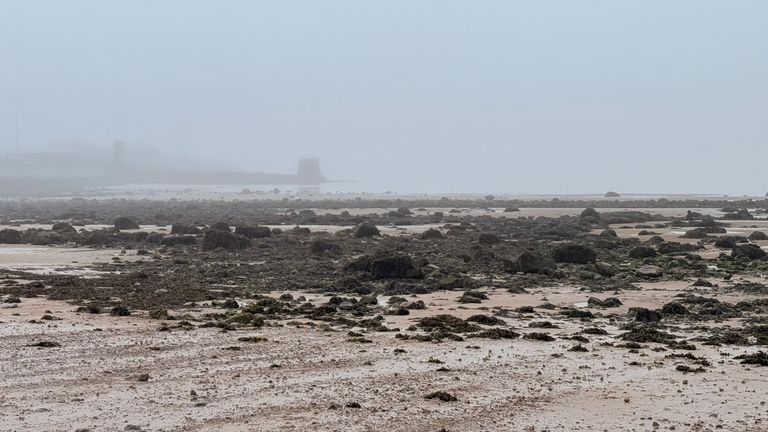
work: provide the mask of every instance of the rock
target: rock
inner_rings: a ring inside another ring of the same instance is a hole
[[[196,237],[191,235],[169,235],[171,236],[166,236],[161,239],[160,244],[164,246],[169,246],[171,247],[179,245],[196,245]]]
[[[374,279],[388,279],[392,278],[399,279],[412,279],[423,278],[423,271],[415,265],[411,257],[403,255],[383,253],[375,256],[365,255],[345,265],[344,270],[350,272],[364,272],[369,274]]]
[[[204,234],[202,244],[202,251],[210,251],[215,249],[222,248],[228,251],[236,251],[250,247],[250,240],[247,238],[242,236],[238,236],[228,231],[208,229]]]
[[[515,261],[503,260],[503,266],[506,272],[515,273],[521,272],[524,273],[537,273],[545,271],[547,269],[551,271],[556,268],[556,264],[553,259],[531,252],[523,252]]]
[[[312,254],[319,255],[327,254],[330,255],[339,255],[342,253],[342,249],[340,245],[331,241],[323,239],[316,239],[311,242],[310,247],[310,251]]]
[[[431,239],[440,239],[444,238],[442,232],[436,229],[432,228],[431,228],[421,233],[421,238],[426,240]]]
[[[586,208],[580,215],[581,220],[587,223],[593,224],[597,224],[601,222],[601,217],[600,213],[593,208]]]
[[[695,282],[694,280],[693,286],[696,287],[712,287],[715,285],[714,284],[704,279],[699,278]]]
[[[661,313],[664,315],[685,315],[689,313],[688,309],[680,303],[676,302],[671,302],[666,304],[662,306]]]
[[[590,297],[588,300],[588,305],[592,307],[610,308],[614,308],[619,307],[624,304],[618,298],[614,297],[609,297],[603,300],[595,297]]]
[[[636,270],[636,275],[640,277],[651,278],[657,278],[663,276],[663,269],[657,266],[651,265],[645,265]]]
[[[125,306],[116,306],[111,309],[110,314],[113,316],[130,316],[131,312],[129,308]]]
[[[686,253],[696,251],[703,248],[701,246],[693,244],[685,243],[669,242],[665,242],[658,245],[658,252],[662,254],[679,253]]]
[[[618,238],[618,235],[615,230],[608,228],[604,230],[599,234],[599,237],[604,238]]]
[[[222,307],[226,309],[239,309],[240,307],[239,303],[234,299],[227,299],[222,303]]]
[[[28,239],[29,243],[33,245],[49,245],[63,242],[64,240],[61,234],[53,231],[36,231],[32,232]]]
[[[645,242],[648,244],[654,244],[659,245],[666,242],[665,241],[664,238],[658,235],[654,235]]]
[[[17,230],[9,229],[0,230],[0,244],[20,244],[22,241],[22,232]]]
[[[497,235],[490,233],[481,233],[478,238],[478,242],[481,244],[486,245],[490,245],[500,243],[500,240],[501,241]]]
[[[761,247],[755,244],[746,244],[742,245],[739,245],[733,248],[731,255],[734,258],[746,258],[750,260],[754,260],[763,259],[768,255]]]
[[[755,218],[747,209],[740,209],[734,213],[730,213],[723,215],[722,219],[727,220],[751,220]]]
[[[629,316],[634,318],[635,321],[642,322],[657,322],[661,320],[662,316],[660,312],[640,307],[634,307],[629,309],[628,314]]]
[[[595,272],[602,276],[608,277],[612,277],[615,273],[614,266],[609,263],[603,262],[595,262]]]
[[[701,239],[708,238],[709,234],[702,228],[697,228],[690,230],[686,231],[686,233],[681,236],[681,238],[692,239]]]
[[[437,391],[432,393],[431,393],[424,396],[425,399],[436,399],[445,402],[454,402],[458,400],[455,396],[447,392],[441,391]]]
[[[143,374],[139,374],[132,377],[132,380],[139,382],[148,382],[150,378],[150,375],[147,373],[141,373]]]
[[[235,234],[244,236],[250,239],[268,238],[272,236],[272,231],[268,227],[262,226],[237,226],[235,230]]]
[[[738,243],[746,243],[749,241],[745,238],[740,236],[722,236],[715,241],[714,245],[719,248],[731,249],[737,246]]]
[[[173,223],[170,234],[175,235],[196,235],[201,233],[202,231],[201,229],[195,226],[187,224],[179,223]]]
[[[413,214],[409,208],[403,207],[399,207],[395,212],[397,215],[403,217],[410,216]]]
[[[465,291],[458,301],[460,303],[480,303],[484,300],[487,300],[488,298],[486,294],[478,291],[473,291]]]
[[[581,264],[594,263],[596,260],[596,252],[590,248],[586,246],[575,244],[565,244],[556,247],[553,252],[553,257],[556,262],[561,263],[568,263]]]
[[[355,238],[369,238],[374,236],[379,237],[381,236],[379,229],[373,224],[369,222],[361,222],[354,230],[354,234]]]
[[[768,240],[768,236],[765,232],[759,231],[753,231],[748,238],[751,241],[763,241]]]
[[[41,341],[30,344],[28,346],[32,347],[47,348],[57,348],[62,346],[59,342],[47,340],[43,340],[45,341]]]
[[[650,258],[657,256],[656,250],[650,247],[646,246],[637,246],[629,251],[629,258],[639,259]]]
[[[78,232],[77,231],[73,226],[68,223],[62,222],[58,222],[53,224],[51,230],[62,234],[75,234]]]
[[[216,222],[211,225],[208,227],[208,231],[214,230],[213,231],[231,232],[231,230],[229,224],[225,222]]]
[[[129,218],[124,216],[119,216],[114,221],[114,228],[118,230],[133,230],[140,229],[140,226],[136,222]]]

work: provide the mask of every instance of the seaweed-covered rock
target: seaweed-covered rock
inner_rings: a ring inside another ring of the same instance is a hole
[[[731,256],[734,258],[746,258],[750,260],[754,260],[763,259],[768,255],[761,247],[755,244],[746,244],[742,245],[739,245],[733,248]]]
[[[429,332],[438,330],[441,331],[456,333],[465,333],[478,331],[482,329],[476,325],[463,320],[455,316],[447,314],[441,314],[420,319],[417,326]]]

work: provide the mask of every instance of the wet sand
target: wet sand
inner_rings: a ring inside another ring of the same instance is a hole
[[[23,299],[17,308],[0,308],[0,341],[5,348],[0,353],[0,430],[124,430],[129,424],[148,430],[208,431],[333,430],[450,431],[514,430],[684,430],[763,430],[768,418],[763,400],[768,396],[768,378],[733,360],[732,356],[752,349],[700,347],[693,354],[711,359],[714,365],[704,373],[683,374],[674,369],[687,360],[665,358],[671,351],[642,350],[635,354],[624,348],[602,346],[620,332],[606,318],[585,325],[604,327],[610,335],[589,337],[588,352],[567,352],[578,342],[563,340],[552,342],[473,339],[463,342],[424,343],[398,340],[390,333],[366,333],[372,344],[349,343],[345,333],[308,327],[283,326],[227,332],[216,329],[157,331],[159,322],[137,317],[114,317],[74,313],[73,305],[41,299]],[[465,317],[481,309],[539,304],[543,291],[521,296],[499,291],[481,305],[456,305],[457,292],[443,292],[421,297],[431,308],[421,315],[448,312]],[[622,296],[626,307],[660,305],[684,287],[679,284],[665,284]],[[527,322],[547,318],[562,328],[548,331],[561,337],[578,332],[584,326],[539,312],[533,318],[507,320],[509,326],[527,332]],[[585,295],[563,289],[553,293],[546,289],[548,301],[569,304],[585,300]],[[457,403],[425,400],[424,395],[436,390],[448,391],[458,398]],[[42,348],[26,346],[40,340],[56,340],[62,347]],[[420,315],[387,319],[390,325],[405,325]],[[247,343],[237,340],[244,336],[266,337],[265,342]],[[33,323],[47,312],[62,320]],[[149,381],[137,381],[137,375],[149,374]],[[350,402],[360,403],[360,408],[345,407]]]

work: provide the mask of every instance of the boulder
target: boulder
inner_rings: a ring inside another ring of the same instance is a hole
[[[568,263],[581,264],[594,263],[596,260],[596,252],[592,249],[586,246],[577,244],[564,244],[556,247],[553,252],[553,257],[556,262],[561,263]]]
[[[636,275],[640,277],[649,278],[657,278],[663,276],[663,269],[657,266],[649,265],[645,265],[636,270]]]
[[[196,226],[182,223],[173,223],[170,234],[175,235],[194,235],[199,234],[203,231]]]
[[[628,314],[629,316],[634,318],[635,321],[640,322],[659,322],[662,318],[662,314],[658,311],[640,307],[634,307],[629,309]]]
[[[751,241],[763,241],[768,240],[768,236],[765,232],[759,231],[753,231],[748,238]]]
[[[718,237],[714,244],[717,248],[731,249],[736,247],[738,243],[746,243],[749,241],[745,238],[740,236],[722,236]]]
[[[211,225],[208,227],[208,231],[214,230],[213,231],[231,232],[231,230],[229,224],[225,222],[216,222]]]
[[[162,238],[160,244],[164,246],[169,246],[171,247],[179,245],[196,245],[196,237],[191,235],[170,235]]]
[[[118,230],[131,230],[140,229],[140,226],[136,222],[129,218],[124,216],[119,216],[114,221],[114,228]]]
[[[590,297],[587,302],[590,307],[609,308],[613,308],[620,307],[623,303],[618,298],[614,297],[609,297],[603,300],[595,297]]]
[[[601,223],[601,217],[600,213],[593,208],[586,208],[580,215],[580,219],[585,222],[593,224]]]
[[[421,238],[426,240],[431,239],[440,239],[444,238],[444,236],[441,231],[438,230],[433,228],[431,228],[421,233]]]
[[[78,232],[77,231],[73,226],[68,223],[64,222],[58,222],[53,224],[51,230],[62,234],[75,234]]]
[[[327,254],[330,255],[340,255],[342,252],[342,248],[338,244],[328,240],[322,239],[316,239],[311,242],[310,247],[310,251],[312,254],[319,255]]]
[[[660,312],[664,315],[685,315],[689,313],[688,309],[680,303],[676,302],[672,302],[664,304]]]
[[[0,244],[18,244],[22,243],[22,232],[17,230],[11,229],[2,229],[0,232]]]
[[[746,258],[752,260],[764,259],[768,254],[759,246],[755,244],[751,244],[738,245],[733,248],[731,256],[734,258]]]
[[[362,272],[367,273],[374,279],[415,279],[422,278],[424,275],[421,269],[417,267],[411,257],[392,253],[381,253],[375,256],[365,255],[354,260],[348,263],[344,266],[344,270],[348,272]]]
[[[746,209],[740,209],[734,213],[728,213],[723,215],[722,219],[727,220],[751,220],[755,217]]]
[[[368,238],[376,236],[377,237],[381,236],[379,229],[373,224],[369,222],[361,222],[354,230],[354,236],[357,238]]]
[[[235,251],[246,248],[250,246],[250,240],[247,238],[242,236],[238,236],[228,231],[224,231],[210,229],[204,233],[202,244],[202,251],[209,251],[221,248],[230,251]]]
[[[646,246],[637,246],[630,250],[628,254],[630,258],[639,259],[650,258],[658,256],[656,250],[650,247]]]
[[[481,244],[487,245],[496,244],[500,242],[500,238],[496,235],[492,233],[481,233],[478,238],[478,242]]]
[[[271,237],[272,233],[269,227],[261,226],[237,226],[235,230],[235,234],[244,236],[250,239],[265,238]]]
[[[544,256],[531,252],[524,252],[514,261],[505,260],[503,264],[505,271],[512,273],[516,273],[520,272],[528,274],[529,273],[537,273],[550,271],[550,272],[556,268],[556,264],[554,260],[549,257]]]

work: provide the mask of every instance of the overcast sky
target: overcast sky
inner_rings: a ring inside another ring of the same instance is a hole
[[[19,111],[19,148],[41,149],[63,140],[106,142],[118,139],[172,149],[182,147],[178,157],[228,162],[241,168],[268,171],[293,171],[298,157],[319,157],[328,177],[357,180],[371,191],[582,193],[607,191],[764,194],[768,189],[768,0],[645,0],[641,1],[539,0],[239,0],[0,0],[0,150],[13,151],[16,146],[14,112]]]

